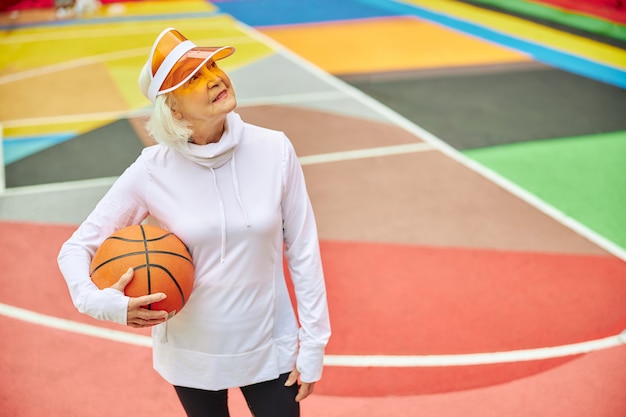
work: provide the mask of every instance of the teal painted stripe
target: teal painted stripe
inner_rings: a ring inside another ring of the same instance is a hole
[[[372,0],[360,0],[369,4],[385,5],[399,15],[408,15],[428,20],[451,28],[528,54],[538,61],[576,74],[620,87],[626,89],[626,71],[614,67],[591,61],[587,59],[560,51],[519,38],[515,37],[454,17],[429,10],[416,5],[404,3],[400,1]]]
[[[48,135],[40,137],[6,137],[2,139],[4,165],[8,165],[33,154],[68,140],[76,136],[74,133],[62,133],[64,134]]]

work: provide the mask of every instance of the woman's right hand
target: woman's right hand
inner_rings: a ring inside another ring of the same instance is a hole
[[[166,299],[166,294],[162,293],[153,294],[137,297],[129,297],[127,317],[127,325],[134,328],[150,327],[165,322],[168,318],[168,312],[164,310],[150,310],[144,307],[159,301]],[[111,288],[115,289],[123,293],[125,288],[133,278],[134,274],[134,270],[130,267]]]

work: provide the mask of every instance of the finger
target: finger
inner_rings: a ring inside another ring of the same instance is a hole
[[[115,289],[121,292],[124,292],[124,290],[128,284],[129,284],[132,279],[134,275],[134,271],[132,267],[129,267],[129,268],[119,279],[116,283],[111,286],[111,288]]]
[[[165,320],[164,318],[154,319],[133,318],[135,319],[130,319],[127,321],[127,325],[134,328],[138,328],[149,327],[163,323]]]
[[[291,386],[295,384],[298,381],[299,373],[297,370],[293,370],[289,375],[284,385],[285,386]]]
[[[165,322],[170,317],[167,311],[164,310],[154,311],[142,308],[137,308],[137,309],[129,311],[127,317],[127,325],[133,327],[147,327],[156,325]]]
[[[154,293],[156,294],[151,294],[143,296],[135,297],[130,298],[128,307],[131,311],[131,309],[145,306],[161,301],[167,298],[167,295],[164,293]]]
[[[127,321],[131,321],[136,319],[145,321],[152,320],[161,320],[165,319],[169,317],[169,313],[164,310],[150,310],[143,308],[137,308],[129,311],[127,317]]]
[[[299,402],[303,400],[313,393],[314,385],[314,383],[302,383],[302,384],[299,389],[298,393],[295,398],[295,402]]]

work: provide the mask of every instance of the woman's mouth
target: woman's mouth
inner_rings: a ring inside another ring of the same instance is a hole
[[[226,89],[225,89],[216,96],[213,100],[213,102],[216,102],[226,98],[228,95],[228,93]]]

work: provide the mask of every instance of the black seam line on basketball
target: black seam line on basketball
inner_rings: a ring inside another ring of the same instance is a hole
[[[150,260],[148,244],[145,230],[143,225],[140,225],[140,229],[142,234],[144,246],[145,258],[145,264],[148,265],[150,264]],[[151,273],[150,268],[147,268],[146,272],[147,276],[147,280],[148,294],[152,294],[151,287]],[[150,304],[149,303],[148,308],[150,310],[152,309]]]
[[[169,276],[172,281],[176,286],[178,290],[182,300],[182,306],[186,303],[185,295],[182,289],[175,276],[173,276],[171,272],[165,267],[159,264],[145,264],[134,267],[134,272],[145,268],[148,270],[151,268],[158,268],[162,270]],[[148,295],[153,293],[149,292]]]
[[[128,257],[140,255],[144,254],[144,252],[131,252],[111,258],[96,266],[90,273],[91,276],[92,274],[105,265],[111,262]],[[176,256],[185,260],[192,264],[193,264],[192,260],[185,256],[178,253],[168,251],[150,250],[151,254]]]
[[[185,305],[186,301],[184,293],[180,285],[177,280],[167,268],[161,265],[157,264],[148,264],[148,270],[151,268],[158,268],[162,270],[170,277],[172,281],[176,286],[178,290],[181,297],[182,302],[182,306],[181,307]]]
[[[161,240],[166,238],[167,237],[172,235],[172,233],[168,233],[166,234],[155,238],[145,239],[133,239],[124,237],[116,236],[111,236],[107,238],[107,240],[111,239],[114,240],[118,240],[128,242],[145,242],[143,241],[153,242]]]

